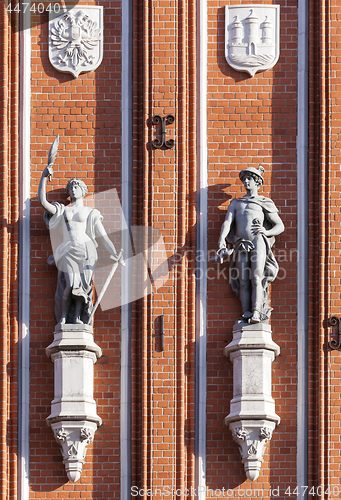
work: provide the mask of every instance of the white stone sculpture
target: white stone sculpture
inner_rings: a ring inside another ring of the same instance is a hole
[[[49,23],[49,58],[51,63],[58,71],[71,73],[76,79],[82,72],[92,71],[98,68],[102,61],[103,57],[103,7],[99,6],[82,6],[73,8],[64,12],[56,17],[56,13],[50,12]]]
[[[279,56],[279,19],[280,9],[279,5],[258,5],[229,6],[225,6],[225,56],[229,65],[236,70],[247,72],[253,77],[256,72],[266,70],[272,68],[278,60]]]
[[[66,191],[70,198],[70,204],[66,205],[48,202],[46,194],[47,178],[51,179],[53,172],[52,167],[57,151],[59,139],[58,135],[50,150],[48,165],[43,171],[39,185],[38,196],[40,202],[45,211],[44,217],[50,232],[53,254],[47,261],[58,268],[58,277],[55,298],[55,314],[57,321],[61,324],[88,324],[92,322],[93,314],[92,290],[93,276],[97,260],[97,239],[101,241],[115,263],[124,265],[121,253],[117,254],[115,247],[108,236],[102,223],[102,216],[98,210],[84,206],[83,200],[88,191],[84,182],[80,179],[74,178],[69,180],[66,187]]]
[[[242,321],[254,323],[268,320],[271,312],[269,304],[269,286],[276,278],[278,271],[278,264],[272,251],[276,236],[284,232],[284,226],[279,216],[277,208],[272,200],[257,193],[264,182],[263,176],[264,168],[260,165],[257,169],[250,166],[240,172],[239,176],[244,185],[246,192],[244,196],[231,200],[220,234],[218,256],[233,253],[230,269],[231,286],[240,300],[242,308]],[[234,248],[227,250],[226,242]]]

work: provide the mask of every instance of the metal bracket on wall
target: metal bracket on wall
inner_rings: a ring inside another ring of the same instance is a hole
[[[174,115],[169,114],[164,117],[162,117],[159,115],[155,115],[152,120],[152,125],[157,125],[161,123],[161,140],[157,138],[152,141],[152,144],[154,148],[159,149],[163,147],[164,146],[168,149],[169,149],[173,148],[175,144],[175,140],[173,139],[166,140],[166,125],[168,125],[174,123],[175,119]]]
[[[162,314],[160,318],[160,328],[161,346],[161,351],[164,351],[164,315]]]
[[[328,344],[328,347],[333,350],[337,350],[340,349],[341,345],[341,321],[339,317],[335,316],[328,318],[328,326],[332,327],[337,326],[338,326],[337,334],[333,334],[333,329],[330,336],[330,340]],[[338,336],[337,340],[333,338],[337,335]]]

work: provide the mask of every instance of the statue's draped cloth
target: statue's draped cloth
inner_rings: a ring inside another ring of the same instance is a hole
[[[96,223],[103,218],[98,210],[89,208],[86,221],[86,236],[83,241],[77,241],[77,239],[72,239],[68,230],[68,224],[65,214],[65,206],[58,203],[53,203],[56,209],[56,213],[52,216],[46,211],[44,217],[46,224],[50,231],[50,235],[53,253],[48,260],[48,264],[55,264],[58,269],[58,279],[55,297],[55,314],[57,321],[60,321],[62,314],[62,299],[64,291],[66,287],[66,272],[69,276],[72,297],[76,300],[80,299],[84,302],[80,320],[87,324],[89,320],[93,306],[92,299],[93,292],[92,287],[94,270],[98,258],[95,231]],[[74,307],[71,306],[69,314],[70,318],[74,315]]]
[[[269,318],[272,309],[269,306],[269,284],[274,281],[278,273],[279,267],[277,262],[271,249],[275,241],[274,237],[269,238],[262,234],[266,250],[266,257],[262,281],[263,295],[262,307],[260,312],[262,320]],[[235,220],[232,224],[230,231],[226,238],[228,243],[232,245],[234,250],[232,260],[230,266],[230,281],[232,289],[240,299],[240,283],[239,274],[236,262],[241,251],[251,252],[254,248],[253,242],[239,238],[235,234]],[[232,199],[231,203],[243,202],[256,204],[262,208],[265,213],[265,217],[263,225],[267,230],[271,229],[272,225],[266,217],[266,213],[278,213],[278,210],[272,200],[263,196],[260,196],[256,198],[244,196],[244,197]]]

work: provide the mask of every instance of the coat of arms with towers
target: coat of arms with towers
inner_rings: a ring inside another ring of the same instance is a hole
[[[226,7],[226,57],[227,61],[234,69],[248,72],[252,77],[258,71],[269,69],[277,62],[279,54],[279,11],[278,6],[269,6],[270,10],[265,6],[254,6],[250,9],[248,5],[238,7]]]

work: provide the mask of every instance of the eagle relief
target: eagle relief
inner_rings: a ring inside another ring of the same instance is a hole
[[[103,56],[103,7],[93,6],[83,6],[70,9],[57,16],[54,12],[50,12],[49,25],[49,59],[54,68],[59,71],[71,73],[76,79],[80,73],[94,70],[101,64]]]

